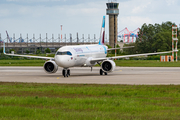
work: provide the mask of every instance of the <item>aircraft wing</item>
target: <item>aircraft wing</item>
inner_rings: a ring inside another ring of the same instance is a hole
[[[24,55],[12,54],[6,54],[5,49],[5,42],[4,44],[3,52],[5,55],[12,56],[24,57],[29,58],[37,58],[47,60],[54,60],[54,58],[53,57],[49,57],[37,56]]]
[[[163,52],[149,53],[139,54],[129,55],[117,56],[113,57],[109,57],[109,59],[113,59],[124,58],[135,57],[142,56],[155,55],[159,54],[172,53],[172,51],[165,51],[167,52]]]
[[[106,60],[111,60],[120,58],[124,58],[135,57],[142,56],[155,55],[159,54],[172,53],[172,51],[165,51],[167,52],[163,52],[149,53],[139,54],[129,55],[117,56],[113,57],[101,58],[94,58],[90,61],[93,62],[100,62]],[[173,51],[176,52],[176,51],[177,50]]]
[[[5,52],[5,55],[12,56],[24,57],[29,58],[37,58],[45,60],[54,60],[54,58],[53,57],[49,57],[37,56],[24,55],[12,54],[6,54]]]

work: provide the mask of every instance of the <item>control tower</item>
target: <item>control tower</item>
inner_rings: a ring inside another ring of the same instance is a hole
[[[109,0],[109,2],[105,4],[107,5],[106,14],[109,15],[109,45],[114,48],[115,48],[117,39],[118,39],[117,34],[117,29],[118,31],[117,27],[118,23],[117,22],[117,18],[119,14],[119,8],[118,10],[119,3],[117,3],[117,0]]]

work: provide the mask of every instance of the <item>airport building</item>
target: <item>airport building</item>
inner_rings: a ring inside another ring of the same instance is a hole
[[[48,36],[46,33],[46,37],[42,38],[41,35],[37,38],[36,39],[34,34],[33,37],[34,38],[30,38],[29,39],[28,34],[26,38],[22,38],[21,34],[20,37],[16,38],[14,33],[13,37],[7,37],[3,39],[1,37],[1,32],[0,34],[0,49],[4,48],[3,47],[3,42],[5,42],[6,50],[7,54],[11,49],[14,49],[16,53],[21,54],[22,54],[26,53],[27,49],[30,53],[34,54],[38,50],[42,51],[41,52],[41,53],[45,53],[45,49],[49,48],[53,54],[54,53],[55,53],[57,49],[58,49],[63,46],[70,45],[75,45],[92,44],[96,44],[99,42],[99,38],[96,38],[96,36],[94,33],[94,37],[88,35],[88,37],[83,34],[81,38],[78,37],[78,34],[76,38],[72,38],[72,35],[70,35],[68,39],[66,36],[66,34],[65,34],[63,39],[60,38],[60,34],[58,37],[59,38],[54,38],[54,35],[51,36],[53,37],[48,38]],[[105,43],[108,44],[109,39],[108,41],[107,37],[105,37]]]
[[[109,45],[114,48],[115,48],[118,38],[117,34],[118,26],[117,28],[118,24],[118,22],[119,8],[118,10],[119,2],[118,4],[116,0],[112,0],[107,3],[105,4],[107,5],[106,14],[109,15]]]

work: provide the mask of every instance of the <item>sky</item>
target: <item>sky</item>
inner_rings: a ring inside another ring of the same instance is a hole
[[[91,38],[96,34],[97,39],[99,37],[102,21],[103,16],[106,15],[106,33],[108,37],[109,32],[108,25],[109,19],[106,13],[106,4],[109,0],[0,0],[0,29],[1,37],[4,39],[6,35],[5,31],[7,30],[11,38],[15,34],[16,38],[20,36],[21,33],[24,38],[28,35],[30,39],[34,33],[37,39],[40,35],[45,38],[46,32],[48,35],[48,37],[51,37],[53,33],[55,38],[57,38],[59,34],[66,34],[66,38],[71,33],[74,39],[78,32],[80,39],[83,33],[87,37],[89,33]],[[144,23],[148,24],[152,24],[165,22],[169,21],[174,22],[179,26],[180,22],[180,0],[116,0],[119,4],[118,28],[118,32],[119,31],[123,30],[126,26],[131,32],[139,27],[141,27]],[[63,25],[62,32],[61,31],[61,25]]]

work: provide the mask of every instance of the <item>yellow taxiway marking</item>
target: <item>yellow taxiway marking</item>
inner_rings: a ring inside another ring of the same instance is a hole
[[[59,77],[56,78],[59,79]]]

